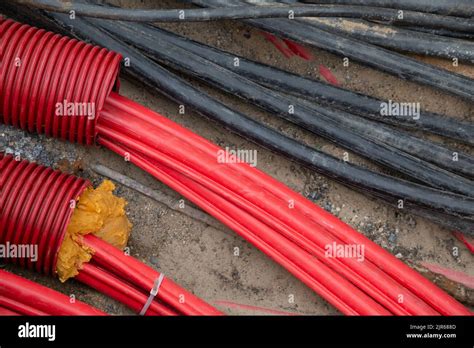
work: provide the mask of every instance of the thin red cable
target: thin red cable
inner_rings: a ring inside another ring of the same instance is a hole
[[[0,316],[20,316],[21,314],[17,312],[9,310],[9,309],[2,307],[0,307]]]
[[[212,202],[206,201],[206,197],[202,197],[181,183],[161,171],[148,161],[135,154],[134,155],[132,162],[141,168],[149,172],[157,178],[183,195],[188,197],[191,201],[200,201],[200,206],[202,207],[212,215],[227,225],[254,245],[260,250],[282,265],[299,279],[316,292],[320,294],[330,303],[346,315],[359,315],[355,311],[333,294],[329,292],[326,288],[303,271],[284,255],[280,254],[267,244],[263,242],[260,238],[254,235],[238,222],[228,216],[226,212],[220,210],[220,207],[215,206]],[[126,150],[119,150],[121,146],[111,143],[109,146],[116,147],[117,153],[126,152]]]
[[[343,277],[335,273],[322,262],[308,253],[301,249],[263,224],[256,230],[259,236],[276,250],[285,255],[298,266],[299,266],[330,291],[334,293],[346,303],[350,304],[356,311],[362,315],[390,315],[390,312],[384,308]],[[163,170],[170,175],[181,181],[185,185],[191,188],[202,197],[207,197],[217,206],[224,208],[228,215],[239,221],[246,221],[252,219],[237,209],[232,209],[233,205],[218,195],[184,176],[164,166]],[[259,221],[255,219],[254,223]]]
[[[148,298],[148,294],[144,294],[144,293],[104,270],[103,270],[91,263],[84,264],[79,273],[75,278],[77,280],[116,300],[120,302],[138,313],[142,310]],[[161,304],[154,300],[145,314],[146,315],[177,316],[178,314],[174,311]]]
[[[312,242],[289,227],[278,224],[278,220],[265,213],[257,214],[259,207],[252,206],[238,197],[232,196],[232,193],[215,190],[216,187],[211,185],[204,185],[220,196],[225,198],[232,203],[237,206],[286,237],[292,242],[294,242],[305,250],[315,256],[320,260],[331,265],[332,269],[344,276],[396,315],[406,315],[411,314],[396,302],[397,295],[401,293],[410,293],[405,289],[403,289],[396,283],[377,268],[373,267],[371,269],[380,272],[375,274],[376,281],[369,282],[351,269],[347,267],[337,258],[327,258],[323,249]],[[146,152],[149,159],[153,159],[163,163],[176,171],[180,173],[190,173],[187,168],[175,163],[172,163],[170,159],[155,150]],[[110,136],[116,142],[118,138],[125,141],[126,145],[130,145],[136,150],[143,152],[144,147],[134,147],[138,142],[131,143],[121,137],[116,137],[117,134],[103,127],[99,123],[98,128],[102,134]],[[417,308],[414,306],[404,305],[415,311],[413,314],[437,314],[426,305],[416,313]],[[378,283],[381,288],[392,287],[392,298],[391,298],[375,287],[373,283]],[[206,182],[205,178],[190,174],[188,176],[194,179],[198,183]],[[314,261],[313,257],[308,257],[308,262],[310,266]],[[356,266],[362,267],[361,263],[354,260]],[[328,281],[332,276],[327,274],[324,278]],[[407,301],[409,305],[411,301]],[[335,281],[340,283],[340,280]]]
[[[258,209],[246,207],[245,204],[240,204],[228,199],[229,197],[224,192],[217,191],[218,196],[223,197],[238,207],[242,208],[248,213],[266,224],[271,228],[279,227],[278,232],[289,239],[289,241],[294,242],[306,251],[310,253],[306,258],[311,265],[314,261],[311,255],[315,256],[321,261],[328,264],[336,271],[347,278],[395,314],[400,315],[406,315],[411,314],[396,302],[397,295],[401,293],[409,293],[406,289],[402,289],[399,285],[376,267],[369,268],[369,271],[375,271],[376,281],[372,283],[363,278],[355,271],[343,264],[339,259],[326,257],[324,250],[290,228],[283,226],[275,226],[274,223],[278,219],[271,219],[271,217],[255,214]],[[414,305],[410,306],[410,302],[421,302],[411,294],[412,297],[404,307],[409,307],[416,314],[428,314],[432,315],[436,313],[426,304],[419,309]],[[381,289],[387,288],[391,290],[392,296],[391,298],[375,287],[373,283],[378,283]],[[362,269],[362,264],[355,259],[354,262],[358,269]],[[334,277],[329,273],[324,276],[327,282]],[[177,170],[174,168],[176,172],[184,173],[188,170],[182,168]],[[155,156],[151,156],[150,159],[160,160],[167,156],[161,156],[159,159]],[[193,176],[193,178],[197,178],[196,183],[200,183],[199,176]],[[111,132],[104,132],[103,134],[111,135]],[[165,167],[171,161],[165,161]],[[256,228],[255,231],[261,231],[262,228]],[[159,155],[156,151],[152,155]],[[335,281],[340,283],[340,280]]]
[[[24,305],[25,307],[30,307],[39,311],[52,315],[105,315],[105,313],[80,301],[71,302],[69,297],[63,294],[34,282],[18,276],[4,270],[0,270],[0,295],[5,298],[9,298]]]
[[[0,306],[1,306],[17,313],[20,315],[37,316],[45,316],[50,315],[47,313],[42,311],[28,305],[24,303],[18,301],[12,298],[4,296],[0,294]]]

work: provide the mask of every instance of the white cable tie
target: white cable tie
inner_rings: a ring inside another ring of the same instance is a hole
[[[155,280],[153,288],[150,290],[150,294],[144,306],[140,312],[139,315],[144,316],[145,314],[148,310],[152,302],[158,294],[161,285],[164,278],[164,274],[162,272],[159,277]]]

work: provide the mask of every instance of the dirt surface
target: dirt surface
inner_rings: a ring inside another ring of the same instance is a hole
[[[310,314],[325,315],[338,313],[334,308],[262,253],[232,232],[219,230],[205,225],[170,209],[128,188],[119,185],[116,193],[128,199],[128,215],[134,226],[129,246],[132,255],[158,270],[228,314],[269,314],[273,310],[305,315]],[[258,153],[257,167],[286,184],[337,216],[401,259],[415,264],[423,261],[430,262],[474,275],[474,257],[448,230],[441,228],[425,219],[410,215],[410,211],[400,211],[344,187],[280,156],[274,154],[222,129],[217,125],[188,110],[183,116],[178,113],[178,105],[164,97],[122,78],[121,87],[122,94],[162,114],[223,147],[234,149],[256,149]],[[259,61],[319,79],[318,66],[322,64],[330,69],[344,87],[378,97],[409,102],[420,102],[423,109],[434,111],[462,119],[474,121],[474,106],[456,97],[367,68],[352,62],[344,68],[342,58],[317,49],[308,48],[315,58],[309,62],[296,57],[287,59],[255,29],[237,22],[224,22],[162,25],[167,28],[191,38]],[[148,175],[107,150],[96,147],[81,147],[26,133],[0,125],[0,148],[9,152],[18,153],[24,158],[75,173],[98,184],[104,179],[91,171],[90,164],[97,162],[121,172],[151,187],[179,196]],[[281,130],[297,139],[337,156],[343,156],[344,150],[294,126],[284,123],[236,98],[223,95],[203,86],[201,87],[238,110]],[[31,273],[16,267],[7,266],[8,269],[91,304],[112,314],[132,314],[125,307],[74,281],[61,284],[58,280]],[[123,5],[149,6],[154,1],[127,1],[117,2]],[[350,153],[350,162],[376,167]],[[469,152],[469,148],[446,141],[446,145]],[[163,7],[178,7],[183,5],[170,1],[163,1]],[[453,248],[458,248],[459,256],[453,256]],[[471,72],[473,67],[459,67]],[[242,305],[261,307],[256,309]],[[236,247],[240,253],[235,255]]]

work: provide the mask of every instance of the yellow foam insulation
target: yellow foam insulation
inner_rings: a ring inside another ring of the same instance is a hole
[[[113,195],[115,187],[111,181],[105,180],[100,186],[95,189],[91,187],[87,188],[80,196],[77,203],[68,226],[64,240],[59,251],[56,269],[60,280],[63,282],[72,277],[76,276],[83,263],[89,262],[94,252],[80,243],[82,236],[91,233],[118,248],[124,249],[127,244],[132,226],[126,215],[125,208],[127,203],[125,199]]]

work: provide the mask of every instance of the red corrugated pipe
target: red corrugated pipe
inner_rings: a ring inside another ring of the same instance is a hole
[[[105,49],[6,19],[1,25],[3,62],[2,67],[2,77],[0,81],[0,108],[5,124],[69,141],[90,145],[94,143],[97,133],[95,127],[97,120],[95,111],[101,110],[106,98],[116,82],[121,56]],[[58,108],[63,108],[66,113],[79,104],[94,108],[94,115],[58,116]]]
[[[0,154],[1,171],[0,180],[0,185],[2,192],[0,199],[0,244],[31,245],[38,246],[38,260],[34,263],[31,258],[15,258],[10,261],[32,270],[51,275],[56,273],[56,264],[59,248],[65,234],[68,222],[73,212],[71,202],[75,202],[79,196],[89,184],[83,179],[56,171],[49,168],[25,161],[16,161],[12,156]]]

